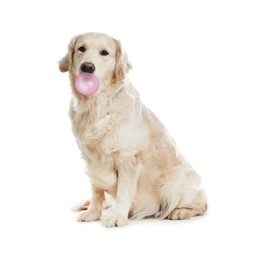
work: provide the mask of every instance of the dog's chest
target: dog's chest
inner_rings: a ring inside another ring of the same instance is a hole
[[[80,149],[85,156],[96,156],[96,152],[105,155],[112,152],[110,151],[115,149],[115,140],[114,136],[113,131],[115,124],[115,114],[111,113],[98,114],[96,111],[92,113],[89,111],[83,111],[78,107],[75,106],[72,101],[70,108],[70,116],[72,123],[72,128],[74,136],[75,136]]]
[[[103,107],[98,107],[94,110],[85,110],[80,107],[75,107],[72,103],[70,109],[70,115],[72,122],[72,129],[84,158],[88,160],[92,163],[101,160],[101,158],[105,157],[110,160],[110,159],[115,160],[118,155],[124,153],[135,154],[147,146],[149,138],[147,128],[143,121],[141,116],[137,113],[129,113],[125,110],[125,106],[118,107],[118,109],[109,106],[104,103]]]

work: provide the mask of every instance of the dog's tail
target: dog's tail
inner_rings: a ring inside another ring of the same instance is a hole
[[[107,196],[106,197],[104,201],[103,200],[103,205],[102,209],[105,210],[109,209],[110,208],[114,208],[115,206],[115,199],[110,196],[105,195]],[[81,211],[88,210],[89,207],[91,203],[91,200],[86,200],[86,201],[79,205],[73,207],[72,210],[75,211]]]
[[[72,210],[75,211],[80,211],[87,210],[90,204],[90,200],[88,200],[86,201],[80,205],[78,206],[73,207]]]

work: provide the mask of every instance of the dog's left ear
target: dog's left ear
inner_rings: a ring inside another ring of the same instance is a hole
[[[116,47],[116,62],[113,77],[113,81],[115,82],[123,80],[126,76],[128,72],[132,67],[129,61],[125,52],[123,50],[120,41],[116,40],[115,39]]]
[[[59,69],[61,72],[65,72],[69,71],[70,68],[73,62],[73,59],[74,49],[77,39],[78,36],[76,36],[72,38],[68,46],[68,51],[66,55],[59,61]]]

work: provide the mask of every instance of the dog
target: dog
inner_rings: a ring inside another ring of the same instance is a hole
[[[85,204],[81,209],[89,208],[81,213],[77,221],[96,221],[101,219],[104,226],[109,227],[118,227],[127,224],[129,218],[134,219],[154,218],[163,219],[185,219],[204,214],[208,208],[205,193],[201,186],[200,178],[190,164],[186,161],[177,148],[175,143],[163,125],[158,119],[140,100],[139,95],[127,76],[128,72],[132,67],[119,41],[105,34],[99,33],[88,33],[73,37],[68,46],[68,52],[59,62],[59,68],[61,72],[69,72],[71,87],[73,95],[69,113],[72,123],[72,129],[83,158],[87,165],[88,175],[90,179],[92,192],[91,201]],[[99,90],[92,96],[83,96],[75,89],[75,79],[82,72],[93,73],[99,80]],[[115,206],[110,215],[102,216],[103,206],[108,195],[116,200]]]

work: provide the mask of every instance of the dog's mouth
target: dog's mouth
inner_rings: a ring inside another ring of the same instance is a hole
[[[87,96],[91,96],[95,94],[97,91],[99,87],[99,81],[97,77],[92,73],[88,72],[81,72],[76,78],[75,82],[75,86],[78,92],[83,95]]]

